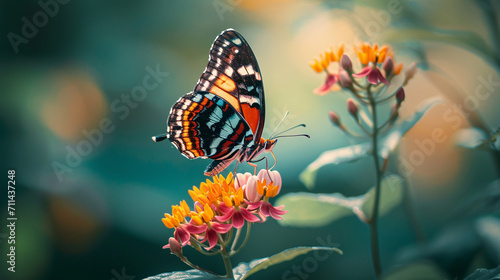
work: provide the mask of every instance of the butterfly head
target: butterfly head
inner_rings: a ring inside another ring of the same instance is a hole
[[[273,149],[277,142],[277,139],[266,139],[268,140],[264,140],[263,147],[263,148],[265,152],[269,152]]]

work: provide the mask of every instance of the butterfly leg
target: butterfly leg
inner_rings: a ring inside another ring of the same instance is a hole
[[[254,175],[256,175],[257,167],[257,165],[252,163],[253,162],[248,161],[248,164],[252,166],[253,168],[254,166]]]
[[[277,164],[277,160],[272,150],[270,152],[274,159],[275,163],[274,164],[269,170],[273,169]]]

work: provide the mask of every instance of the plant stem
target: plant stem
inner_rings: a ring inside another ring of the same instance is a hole
[[[234,251],[234,247],[235,248],[238,241],[239,237],[241,233],[241,228],[238,228],[234,239],[231,247],[230,252]]]
[[[225,277],[227,278],[234,279],[233,271],[232,270],[231,257],[226,248],[226,246],[222,246],[221,253],[224,263],[226,271],[226,273]]]
[[[231,252],[231,256],[232,256],[238,253],[246,244],[249,238],[250,234],[251,227],[251,223],[249,222],[247,222],[247,229],[244,241],[242,243],[239,248],[235,251],[233,251]]]
[[[377,105],[370,89],[371,85],[368,85],[367,89],[372,115],[373,124],[372,143],[373,150],[372,155],[373,155],[376,174],[375,196],[372,214],[370,218],[371,243],[372,249],[372,259],[376,276],[378,280],[382,273],[379,250],[378,237],[377,226],[381,187],[381,180],[382,174],[378,157],[378,133],[379,131],[377,121],[377,110],[376,105]]]

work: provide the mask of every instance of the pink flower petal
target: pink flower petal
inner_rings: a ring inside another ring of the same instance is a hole
[[[261,213],[265,216],[270,216],[270,209],[269,209],[271,205],[269,204],[271,203],[263,203],[263,204],[260,209]]]
[[[249,205],[246,210],[252,211],[257,209],[262,206],[263,201],[259,201],[254,203],[248,202],[246,203]]]
[[[227,232],[233,227],[232,224],[226,224],[215,222],[211,222],[211,225],[214,230],[219,233],[225,233]]]
[[[225,222],[231,219],[234,213],[235,213],[234,208],[230,208],[228,212],[222,216],[215,216],[215,219],[220,222]]]
[[[229,207],[224,204],[225,203],[220,203],[218,207],[218,209],[221,213],[225,214],[232,210],[233,208],[234,207]]]
[[[200,234],[206,231],[207,225],[205,224],[198,226],[190,224],[185,224],[184,227],[189,233],[194,234]]]
[[[325,83],[319,87],[314,90],[313,91],[314,94],[320,95],[324,95],[329,92],[331,87],[338,81],[338,79],[337,75],[331,74],[329,74],[326,79]]]
[[[251,176],[248,180],[246,186],[244,186],[245,197],[251,202],[256,202],[260,200],[262,196],[258,193],[257,188],[257,183],[258,177],[256,176]]]
[[[181,241],[181,245],[184,246],[189,242],[190,238],[190,234],[182,227],[177,227],[174,234],[174,238]]]
[[[169,249],[170,247],[170,245],[168,244],[166,245],[165,245],[161,248],[164,249]]]
[[[243,186],[247,184],[248,179],[252,176],[252,174],[248,172],[247,172],[243,174],[239,173],[236,174],[235,183],[235,188],[236,190]]]
[[[377,72],[379,72],[376,70],[372,70],[368,73],[367,78],[368,82],[374,85],[377,85],[379,83],[378,76]]]
[[[380,70],[377,69],[377,72],[378,80],[383,83],[387,85],[389,85],[388,81],[385,78],[380,71]]]
[[[267,219],[265,215],[264,215],[260,212],[258,212],[258,216],[260,217],[261,221],[259,222],[263,223],[266,222]]]
[[[259,218],[250,213],[247,209],[241,208],[239,210],[243,217],[246,221],[254,223],[255,222],[259,222],[260,220]]]
[[[283,215],[287,213],[289,211],[281,210],[280,210],[272,206],[270,206],[270,211],[271,217],[272,217],[277,220],[282,220],[281,214],[282,215]]]
[[[245,221],[242,214],[238,211],[234,211],[234,213],[232,219],[232,223],[235,228],[239,228],[243,227]]]
[[[218,237],[218,236],[215,230],[211,229],[208,229],[207,232],[208,239],[209,245],[210,246],[206,249],[209,250],[210,250],[217,245]]]
[[[271,171],[264,169],[263,169],[258,173],[257,177],[259,181],[263,182],[264,178],[265,179],[267,184],[269,185],[272,181],[274,186],[278,186],[278,193],[277,191],[278,194],[281,188],[282,182],[281,176],[278,171]]]
[[[358,73],[353,74],[352,76],[357,78],[361,78],[364,77],[369,74],[369,73],[372,68],[371,66],[367,66],[365,67]]]

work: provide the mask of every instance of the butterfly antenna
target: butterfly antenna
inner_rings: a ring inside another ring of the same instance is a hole
[[[301,124],[297,125],[288,129],[285,130],[275,135],[275,137],[280,135],[284,133],[299,127],[306,127],[306,125],[304,124]]]
[[[275,128],[273,132],[272,132],[270,137],[268,138],[272,139],[274,134],[276,131],[284,121],[288,115],[289,113],[289,111],[287,111],[282,119],[279,123]]]
[[[289,137],[303,137],[301,136],[309,138],[311,137],[307,134],[296,134],[294,135],[284,135],[276,136],[272,139],[282,138]]]
[[[154,142],[159,142],[164,140],[168,138],[168,134],[166,133],[162,134],[156,136],[153,136],[152,139]]]

